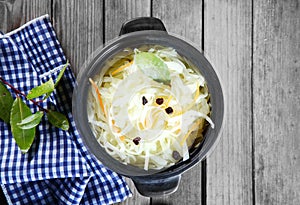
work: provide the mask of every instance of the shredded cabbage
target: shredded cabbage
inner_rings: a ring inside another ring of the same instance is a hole
[[[200,144],[203,139],[203,133],[207,123],[209,123],[213,129],[214,125],[210,117],[210,113],[211,107],[209,103],[209,95],[207,86],[204,77],[183,57],[178,54],[173,48],[169,48],[157,46],[146,46],[132,50],[128,48],[107,63],[108,68],[106,73],[95,76],[94,80],[100,92],[104,108],[104,113],[98,101],[99,97],[95,89],[92,88],[89,92],[88,107],[87,105],[89,123],[98,141],[110,155],[119,160],[125,164],[131,164],[137,166],[146,170],[151,169],[160,169],[172,166],[180,160],[185,160],[189,159],[189,149]],[[166,64],[170,74],[170,85],[163,84],[152,79],[141,71],[133,58],[141,51],[155,54]]]

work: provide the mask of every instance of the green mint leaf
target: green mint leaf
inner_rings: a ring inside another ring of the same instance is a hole
[[[58,112],[54,111],[49,110],[51,111],[47,112],[47,116],[50,123],[56,127],[59,128],[63,130],[68,130],[69,128],[69,123],[65,115],[62,114]]]
[[[52,79],[53,78],[49,78],[51,79],[46,82],[30,90],[28,96],[27,94],[27,99],[29,100],[40,96],[46,94],[50,93],[48,92],[53,92],[54,90],[54,83]]]
[[[135,63],[140,70],[146,75],[156,81],[159,82],[169,85],[170,83],[170,73],[167,66],[161,58],[160,58],[156,55],[152,53],[144,52],[140,52],[135,55]]]
[[[21,122],[20,122],[16,124],[20,127],[18,128],[25,129],[30,129],[36,127],[40,122],[42,118],[44,113],[42,112],[44,111],[39,111],[23,119]]]
[[[10,114],[11,108],[13,104],[14,99],[13,98],[11,94],[3,83],[1,81],[0,86],[0,120],[1,118],[4,122],[9,123],[10,121]]]
[[[11,111],[10,120],[12,134],[14,138],[22,153],[26,153],[28,151],[32,144],[35,136],[35,128],[27,129],[21,129],[17,124],[19,123],[26,118],[32,115],[32,114],[29,107],[20,99],[22,98],[17,97],[13,103]]]
[[[65,65],[60,72],[56,79],[56,81],[54,87],[58,87],[57,86],[63,75],[65,71],[69,64],[68,61],[67,61]]]

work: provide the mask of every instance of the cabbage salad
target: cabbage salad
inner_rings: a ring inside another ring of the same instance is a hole
[[[214,125],[209,116],[211,110],[207,85],[204,78],[191,63],[181,56],[172,48],[157,46],[145,46],[138,49],[127,49],[117,55],[107,62],[106,71],[90,79],[91,87],[87,106],[89,123],[99,143],[111,156],[125,164],[130,164],[145,169],[160,169],[170,167],[180,160],[189,160],[189,149],[197,147],[203,140],[203,132],[209,123],[213,129]]]

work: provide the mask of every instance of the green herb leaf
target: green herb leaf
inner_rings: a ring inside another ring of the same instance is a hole
[[[154,80],[158,82],[161,82],[168,85],[170,84],[170,73],[167,66],[161,58],[160,58],[156,55],[152,53],[144,52],[140,52],[135,55],[135,62],[138,68],[141,69],[143,73]]]
[[[13,104],[13,98],[8,90],[5,85],[1,82],[0,85],[0,117],[4,122],[9,123],[10,121],[10,111]]]
[[[46,94],[50,93],[48,92],[53,92],[54,88],[54,83],[52,79],[53,78],[49,78],[51,79],[46,82],[30,90],[28,96],[27,94],[27,99],[29,99],[29,100],[40,96]]]
[[[66,117],[62,114],[58,112],[54,111],[49,111],[48,113],[47,111],[47,116],[50,123],[56,127],[61,129],[64,130],[68,130],[69,128],[69,123]]]
[[[44,100],[48,98],[51,94],[53,92],[48,92],[43,99]]]
[[[61,70],[58,76],[57,76],[55,84],[54,83],[54,88],[56,88],[62,77],[63,76],[66,69],[69,64],[68,61],[67,62]],[[44,101],[46,99],[51,95],[52,91],[50,93],[49,91],[43,99]]]
[[[44,111],[39,111],[35,113],[34,114],[27,117],[22,120],[22,121],[18,123],[16,124],[20,127],[18,128],[25,129],[30,129],[36,127],[40,122],[42,118],[44,113],[42,112]]]
[[[31,146],[35,136],[35,128],[27,129],[21,129],[17,124],[19,123],[26,118],[32,115],[32,114],[29,107],[20,99],[22,98],[17,97],[13,103],[10,116],[10,121],[12,134],[17,144],[22,152],[22,153],[26,153],[29,149]]]
[[[64,74],[64,73],[66,69],[69,64],[68,61],[67,61],[65,65],[60,72],[56,79],[56,81],[54,87],[57,87],[58,84]]]

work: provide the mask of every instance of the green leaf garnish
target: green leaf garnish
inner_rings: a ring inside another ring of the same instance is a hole
[[[63,68],[61,70],[59,74],[56,79],[56,81],[54,87],[57,87],[58,84],[64,74],[64,73],[66,69],[69,64],[68,61],[67,61]]]
[[[29,100],[43,95],[46,94],[50,93],[48,92],[53,92],[54,90],[54,83],[51,77],[48,81],[30,90],[28,96],[27,94],[27,99],[29,99]]]
[[[36,127],[40,122],[44,114],[43,111],[39,111],[23,119],[21,122],[20,122],[16,124],[20,127],[18,128],[25,129],[30,129]]]
[[[1,119],[8,124],[10,123],[11,131],[14,138],[16,142],[22,153],[26,153],[30,148],[33,142],[35,136],[36,130],[36,126],[39,125],[44,114],[46,111],[49,122],[53,125],[61,129],[65,130],[69,130],[69,123],[66,117],[61,113],[49,110],[39,105],[39,103],[43,101],[48,97],[49,97],[59,83],[68,65],[68,61],[61,70],[56,79],[55,84],[51,78],[46,82],[30,90],[27,96],[4,79],[0,75],[0,119]],[[25,96],[27,100],[29,100],[41,110],[32,115],[30,108],[21,100],[20,96]],[[7,89],[5,85],[11,88],[16,94],[17,98],[14,100],[8,89]],[[44,95],[46,96],[40,101],[36,101],[32,99],[41,96]]]
[[[169,85],[170,83],[170,73],[167,66],[161,58],[156,55],[152,53],[144,52],[140,52],[135,55],[135,63],[140,70],[146,75],[156,81],[159,82]]]
[[[68,61],[67,62],[61,70],[58,76],[57,76],[55,84],[54,83],[54,88],[56,88],[62,77],[63,76],[66,69],[69,64]],[[49,91],[43,99],[44,101],[46,99],[51,95],[52,91],[50,93]]]
[[[13,98],[11,95],[11,94],[3,83],[1,81],[0,86],[0,117],[4,122],[9,123],[10,121],[10,111],[13,104],[14,99]]]
[[[27,129],[21,129],[17,124],[19,123],[26,118],[32,115],[32,114],[29,107],[20,99],[22,98],[17,97],[13,103],[11,110],[10,119],[11,128],[12,134],[14,138],[22,153],[26,153],[28,151],[31,146],[35,136],[35,128]]]
[[[61,129],[64,130],[68,130],[69,128],[69,123],[65,115],[62,114],[58,112],[49,110],[49,112],[47,112],[47,116],[50,123],[56,127]]]

